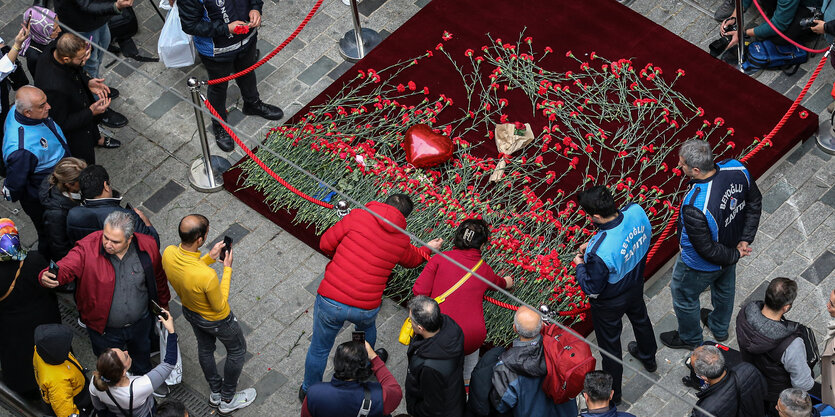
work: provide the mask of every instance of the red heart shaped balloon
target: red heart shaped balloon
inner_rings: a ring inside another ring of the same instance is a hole
[[[418,124],[409,128],[406,132],[404,138],[404,142],[407,161],[416,167],[421,168],[426,168],[441,164],[447,161],[451,158],[453,150],[453,144],[449,137],[434,132],[428,125],[422,124]]]

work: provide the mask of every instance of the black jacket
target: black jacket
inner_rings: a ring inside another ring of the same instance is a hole
[[[69,210],[66,221],[67,227],[67,235],[74,244],[85,237],[89,234],[103,229],[105,219],[111,213],[115,211],[121,211],[131,213],[135,219],[135,223],[134,232],[148,235],[154,238],[159,247],[160,242],[159,235],[153,226],[147,226],[141,218],[134,212],[120,206],[121,198],[117,196],[113,198],[106,198],[86,200],[79,206],[74,207]]]
[[[716,417],[760,417],[764,415],[764,402],[766,391],[766,382],[762,375],[752,364],[742,362],[727,372],[722,380],[702,391],[697,393],[698,400],[697,405]],[[707,415],[694,409],[691,416],[696,417],[702,417]]]
[[[55,0],[55,9],[56,13],[60,18],[60,22],[79,32],[89,32],[99,28],[107,23],[112,16],[122,12],[116,8],[114,0]]]
[[[67,216],[70,209],[79,205],[81,203],[64,195],[57,187],[53,186],[49,183],[49,177],[46,177],[41,186],[39,195],[41,204],[44,209],[43,220],[45,229],[50,238],[49,247],[50,251],[49,255],[52,260],[57,261],[63,258],[72,248],[74,243],[69,237],[67,231]]]
[[[471,376],[467,401],[467,408],[465,416],[470,417],[494,417],[511,416],[511,413],[500,413],[491,405],[489,396],[492,386],[492,378],[494,368],[505,349],[501,347],[494,347],[482,355],[472,372]]]
[[[465,409],[465,393],[463,381],[463,351],[464,337],[461,328],[449,316],[443,315],[443,323],[439,332],[428,340],[418,335],[414,336],[407,351],[408,361],[407,377],[404,383],[407,411],[413,417],[462,417]]]
[[[742,307],[737,317],[736,330],[739,345],[743,361],[751,363],[765,376],[768,389],[767,398],[775,400],[784,389],[792,387],[791,375],[782,364],[781,358],[788,347],[799,335],[798,327],[796,322],[785,320],[778,322],[765,318],[761,312],[763,301],[754,301]]]
[[[94,156],[94,146],[100,137],[97,125],[99,118],[94,116],[89,107],[94,101],[88,86],[90,78],[81,67],[75,67],[58,63],[53,56],[54,46],[45,50],[39,59],[37,71],[34,82],[35,86],[43,90],[51,107],[49,114],[56,123],[61,127],[67,140],[72,156],[84,159],[89,164],[95,163]]]

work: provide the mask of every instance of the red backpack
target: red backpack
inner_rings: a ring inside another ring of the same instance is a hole
[[[547,369],[547,374],[543,381],[542,390],[557,404],[565,402],[579,395],[583,389],[585,375],[596,368],[596,360],[592,355],[589,345],[583,340],[578,338],[555,325],[547,325],[542,327],[543,345]]]

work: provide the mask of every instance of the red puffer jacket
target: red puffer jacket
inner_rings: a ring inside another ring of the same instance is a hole
[[[324,278],[318,289],[318,294],[343,304],[367,310],[377,308],[381,303],[382,294],[393,268],[398,264],[407,268],[418,267],[425,259],[423,254],[429,255],[428,247],[419,249],[410,244],[410,238],[365,210],[354,210],[324,233],[320,241],[320,249],[333,258],[326,267]],[[387,219],[402,229],[406,229],[406,219],[400,211],[392,206],[377,201],[366,204],[368,209]]]
[[[57,279],[61,285],[77,280],[76,302],[81,321],[92,330],[103,333],[105,329],[115,290],[115,270],[102,245],[102,231],[95,231],[77,242],[75,247],[57,263],[59,270]],[[135,233],[132,245],[137,245],[138,254],[144,270],[149,297],[167,310],[170,299],[170,294],[166,276],[161,263],[161,257],[155,240],[151,236]],[[47,268],[38,275],[40,279]]]

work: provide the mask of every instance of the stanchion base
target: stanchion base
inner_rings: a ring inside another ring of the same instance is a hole
[[[820,149],[826,153],[835,155],[835,135],[833,135],[832,127],[828,120],[824,120],[819,127],[817,138],[817,144]]]
[[[365,56],[359,56],[359,52],[357,46],[355,31],[352,29],[345,33],[344,37],[339,42],[340,53],[343,58],[350,62],[357,62]],[[363,43],[364,53],[366,54],[380,43],[382,39],[379,33],[369,28],[362,28],[361,32]]]
[[[212,168],[214,173],[214,183],[213,187],[207,175],[202,158],[198,158],[192,162],[189,173],[189,181],[194,189],[201,192],[213,192],[220,191],[223,187],[223,181],[222,174],[226,171],[231,168],[231,164],[225,158],[212,154],[211,159]]]

